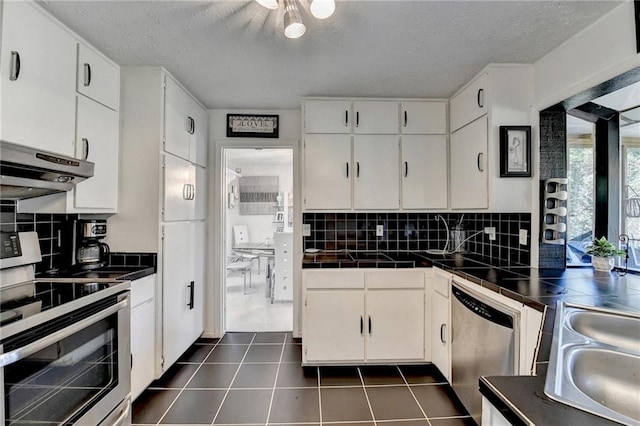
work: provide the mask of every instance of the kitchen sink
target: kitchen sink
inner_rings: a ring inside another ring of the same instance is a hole
[[[629,425],[640,426],[640,315],[637,314],[559,302],[557,307],[551,353],[545,384],[545,394],[554,400],[611,420]]]

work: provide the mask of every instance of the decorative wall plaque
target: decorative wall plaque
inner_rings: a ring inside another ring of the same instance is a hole
[[[279,138],[279,115],[262,115],[240,114],[227,114],[227,137],[262,138]]]

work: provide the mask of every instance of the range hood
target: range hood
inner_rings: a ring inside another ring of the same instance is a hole
[[[31,198],[54,193],[70,191],[78,183],[93,176],[94,170],[94,163],[46,151],[19,145],[0,139],[0,199],[17,200]]]

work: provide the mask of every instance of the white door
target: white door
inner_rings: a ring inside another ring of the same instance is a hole
[[[489,159],[487,153],[487,117],[486,115],[451,134],[450,164],[451,204],[452,209],[477,208],[488,208],[488,163]]]
[[[351,165],[351,135],[314,135],[305,136],[305,191],[304,196],[306,209],[351,209],[351,184],[354,171]]]
[[[0,67],[2,92],[1,103],[0,137],[5,140],[69,156],[74,155],[76,58],[76,42],[70,34],[34,8],[29,2],[13,1],[2,2],[3,10]]]
[[[443,135],[447,133],[447,103],[443,101],[403,101],[401,104],[401,132],[404,134],[436,134]]]
[[[336,134],[351,133],[353,119],[351,109],[351,102],[347,100],[308,100],[304,102],[304,133]]]
[[[443,135],[407,135],[402,137],[401,146],[402,155],[401,168],[402,196],[402,208],[407,209],[446,209],[448,193],[447,152],[447,138]]]
[[[197,310],[191,304],[193,288],[195,289],[194,254],[193,225],[189,222],[177,222],[163,225],[163,257],[162,304],[163,356],[164,360],[163,371],[169,368],[179,357],[196,340],[194,327]]]
[[[365,323],[366,337],[366,361],[401,360],[424,360],[425,313],[424,304],[424,290],[367,290],[366,295],[366,319]]]
[[[358,209],[399,209],[399,145],[398,136],[384,135],[371,135],[363,136],[359,135],[354,137],[354,207]]]
[[[79,42],[78,47],[77,80],[77,91],[114,110],[119,110],[120,78],[120,73],[119,68],[108,62],[94,50]]]
[[[164,147],[165,151],[173,154],[186,160],[190,160],[191,138],[191,131],[193,127],[193,123],[189,114],[191,100],[184,90],[172,79],[168,75],[165,79],[166,84],[165,93],[165,143]]]
[[[359,134],[397,134],[399,129],[398,114],[399,105],[397,101],[356,101],[354,104],[355,121],[354,126],[354,133]]]
[[[306,354],[306,360],[310,362],[317,361],[364,361],[364,292],[360,290],[350,290],[334,291],[329,290],[325,291],[307,291],[304,309],[304,337],[303,342]]]
[[[175,156],[169,154],[165,154],[164,175],[164,221],[171,221],[188,220],[192,219],[194,215],[196,190],[195,183],[195,167],[187,161]]]
[[[131,375],[131,393],[134,400],[153,381],[155,374],[155,363],[154,359],[155,353],[155,316],[154,299],[150,299],[131,309],[131,354],[132,358]]]
[[[118,198],[118,178],[119,158],[118,154],[119,142],[119,113],[83,96],[79,95],[77,101],[76,157],[85,159],[95,164],[93,177],[78,184],[75,188],[75,208],[109,209],[116,210]]]

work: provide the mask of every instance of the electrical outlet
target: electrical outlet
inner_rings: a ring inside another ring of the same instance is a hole
[[[307,237],[310,236],[311,236],[311,225],[309,224],[303,224],[303,236]]]
[[[384,225],[377,225],[376,228],[376,236],[380,237],[384,236]]]
[[[525,229],[520,229],[519,232],[519,244],[522,245],[526,245],[527,243],[528,231]]]
[[[484,229],[484,233],[489,235],[489,240],[494,241],[492,240],[496,240],[496,231],[495,227],[485,227]]]

